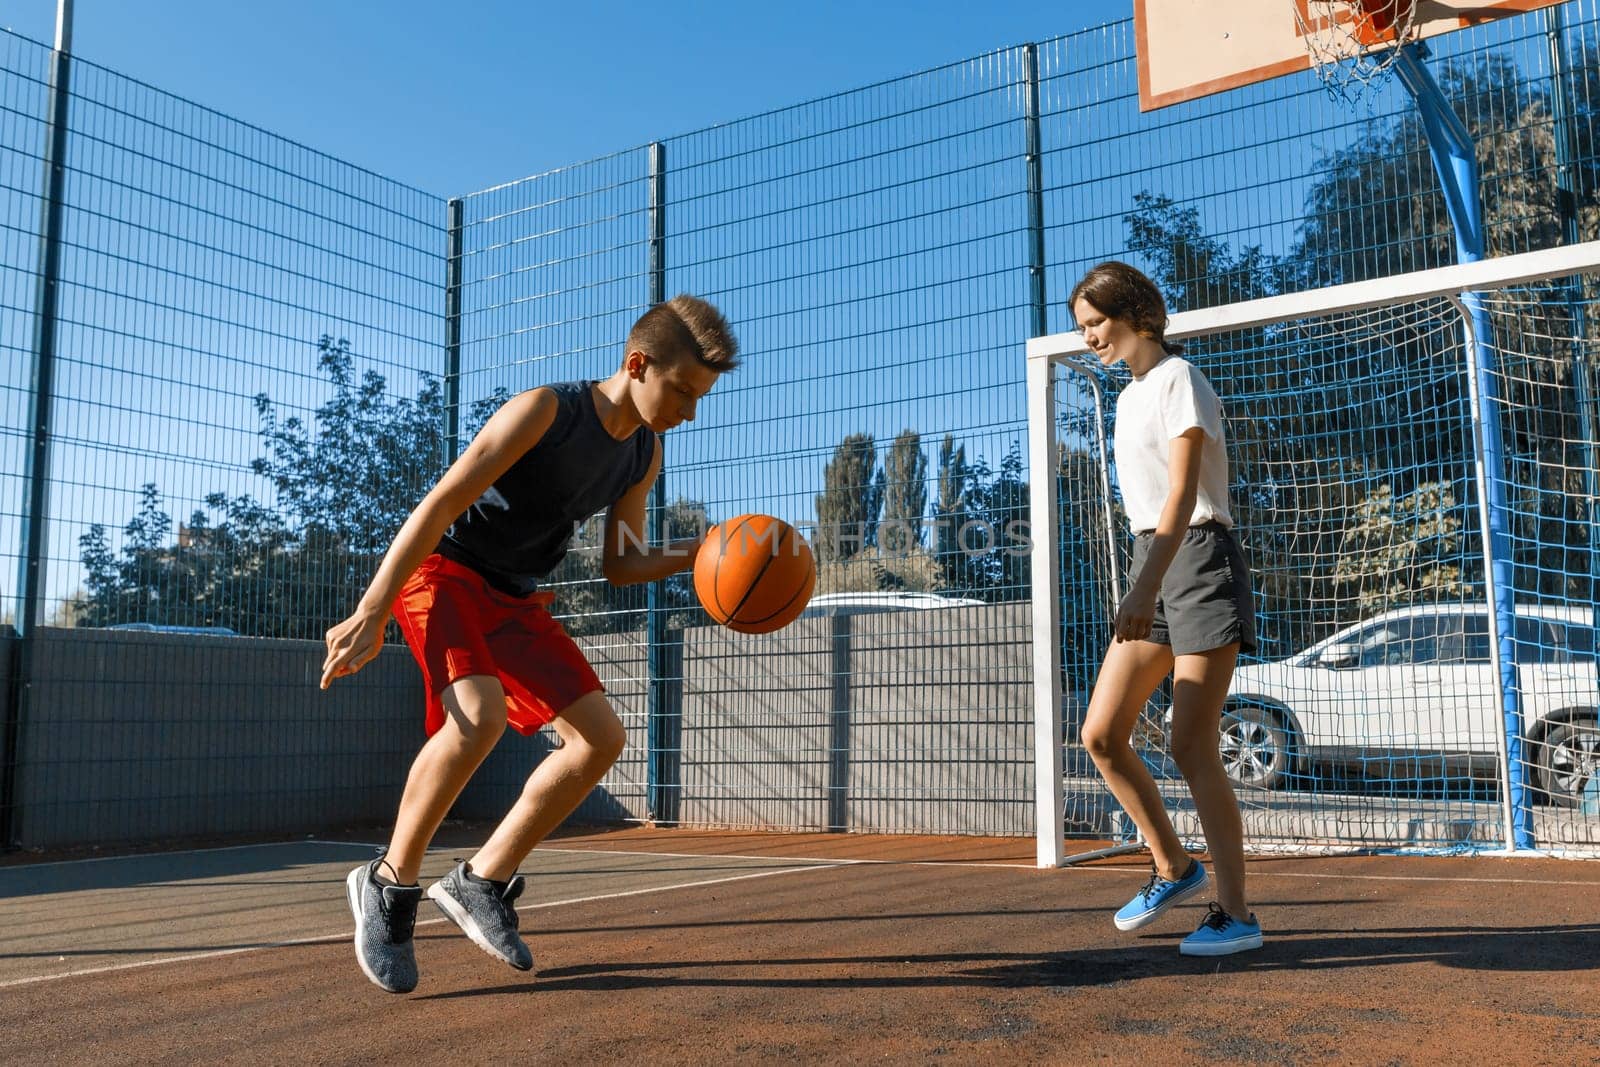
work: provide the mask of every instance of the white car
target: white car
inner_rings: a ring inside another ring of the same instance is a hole
[[[799,618],[877,614],[904,611],[936,610],[968,606],[982,606],[985,602],[977,599],[945,596],[926,592],[890,591],[886,592],[851,592],[824,594],[813,597]]]
[[[1390,611],[1336,633],[1302,653],[1280,661],[1238,667],[1222,723],[1221,750],[1230,776],[1242,784],[1273,788],[1318,764],[1356,765],[1381,777],[1438,778],[1451,773],[1493,777],[1498,763],[1497,725],[1504,715],[1490,650],[1488,609],[1482,604],[1432,604]],[[1594,621],[1590,609],[1524,604],[1517,608],[1516,641],[1522,721],[1521,743],[1528,784],[1557,804],[1575,804],[1600,776],[1600,681],[1597,677]]]

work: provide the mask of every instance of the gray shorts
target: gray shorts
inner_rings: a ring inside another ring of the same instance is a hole
[[[1148,641],[1171,646],[1174,655],[1198,653],[1238,642],[1242,653],[1253,653],[1257,646],[1248,566],[1235,534],[1220,523],[1210,522],[1187,529],[1177,553],[1163,578]],[[1130,587],[1144,567],[1153,538],[1151,532],[1136,535],[1129,582]]]

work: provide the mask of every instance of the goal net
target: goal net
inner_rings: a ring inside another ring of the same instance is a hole
[[[1253,849],[1543,850],[1600,854],[1600,735],[1595,648],[1597,425],[1600,420],[1600,242],[1177,314],[1169,331],[1224,399],[1233,511],[1251,567],[1260,649],[1239,663],[1222,722],[1221,749],[1244,811],[1247,846]],[[1136,831],[1104,786],[1077,736],[1126,577],[1130,538],[1118,491],[1111,428],[1126,369],[1102,370],[1074,332],[1029,341],[1028,383],[1034,530],[1033,569],[1036,794],[1040,864],[1061,863],[1071,836],[1132,843]],[[1204,838],[1186,789],[1167,753],[1168,693],[1156,693],[1134,733],[1134,744],[1160,786],[1181,837]]]

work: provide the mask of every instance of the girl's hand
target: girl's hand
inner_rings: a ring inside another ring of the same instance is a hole
[[[1124,641],[1144,640],[1149,637],[1155,613],[1157,594],[1136,585],[1123,599],[1117,609],[1114,626],[1115,639],[1119,642]]]

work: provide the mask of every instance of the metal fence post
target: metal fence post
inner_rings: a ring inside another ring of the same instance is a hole
[[[851,622],[848,615],[838,614],[830,618],[832,699],[829,725],[827,797],[827,827],[829,832],[844,833],[850,829],[849,809],[850,739],[851,702],[850,698],[851,660]]]
[[[1040,337],[1048,334],[1045,276],[1046,268],[1038,60],[1036,44],[1028,43],[1024,49],[1024,75],[1026,83],[1025,140],[1025,159],[1027,170],[1031,336]]]
[[[1504,787],[1503,806],[1507,849],[1525,849],[1535,847],[1530,794],[1523,748],[1523,719],[1515,634],[1515,576],[1511,510],[1506,500],[1507,473],[1492,325],[1480,294],[1468,292],[1458,298],[1467,346],[1467,368],[1487,606],[1491,621],[1491,652],[1501,693],[1500,729]],[[1413,99],[1427,134],[1427,142],[1454,231],[1458,263],[1477,262],[1485,257],[1486,241],[1474,140],[1427,68],[1419,44],[1403,45],[1393,69]]]
[[[44,161],[44,198],[41,206],[33,363],[28,424],[31,440],[26,455],[24,476],[27,498],[24,504],[19,587],[21,593],[15,616],[16,637],[11,644],[10,685],[7,694],[0,773],[0,848],[18,845],[17,785],[21,758],[20,746],[32,681],[35,629],[41,611],[45,525],[48,502],[49,460],[60,278],[60,265],[70,91],[73,0],[58,0],[57,24],[50,78],[48,123]]]
[[[1587,599],[1592,603],[1600,594],[1600,477],[1596,457],[1597,407],[1591,378],[1595,365],[1586,345],[1588,292],[1582,275],[1568,279],[1567,296],[1574,350],[1571,374],[1584,460],[1582,473],[1588,535]],[[1579,217],[1582,175],[1576,162],[1580,157],[1572,100],[1571,71],[1565,44],[1564,15],[1560,4],[1544,10],[1551,69],[1551,102],[1557,195],[1556,202],[1564,244],[1578,244],[1582,239]]]
[[[447,468],[459,454],[460,412],[462,259],[464,202],[460,197],[448,200],[448,237],[445,298],[446,366],[443,384],[445,412],[443,466]]]
[[[647,589],[647,810],[657,826],[673,826],[678,821],[681,765],[681,699],[674,699],[669,689],[681,686],[681,665],[676,672],[671,665],[684,659],[668,654],[666,581],[651,582]],[[666,205],[664,144],[655,141],[649,145],[649,302],[652,306],[666,300],[665,263]],[[648,510],[650,544],[661,545],[665,535],[666,473],[664,464],[651,491]],[[675,638],[682,641],[681,630]]]

